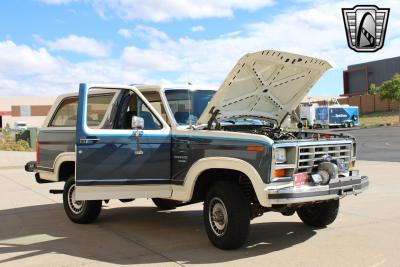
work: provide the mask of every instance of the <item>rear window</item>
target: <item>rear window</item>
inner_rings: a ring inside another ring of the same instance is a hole
[[[57,110],[49,126],[54,127],[76,127],[77,116],[78,98],[73,96],[72,98],[68,98],[62,101]],[[99,127],[103,119],[114,94],[89,95],[88,99],[87,126]]]

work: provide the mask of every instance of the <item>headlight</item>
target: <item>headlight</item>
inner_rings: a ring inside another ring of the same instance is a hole
[[[276,163],[285,163],[286,161],[286,149],[282,148],[276,148],[274,154],[274,158]]]

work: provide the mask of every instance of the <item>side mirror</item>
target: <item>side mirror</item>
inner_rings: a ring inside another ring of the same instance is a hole
[[[144,127],[144,119],[142,117],[134,116],[132,118],[131,125],[132,129],[143,129]]]

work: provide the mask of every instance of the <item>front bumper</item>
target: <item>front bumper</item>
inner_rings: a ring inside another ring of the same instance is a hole
[[[279,188],[273,187],[269,187],[265,188],[270,204],[274,205],[277,204],[289,204],[313,202],[340,198],[350,194],[354,194],[356,195],[367,189],[369,185],[369,180],[367,176],[350,176],[341,178],[335,181],[331,181],[328,185],[313,185],[291,186],[284,186]]]

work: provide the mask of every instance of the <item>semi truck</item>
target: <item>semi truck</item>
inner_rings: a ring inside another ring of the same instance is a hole
[[[346,128],[351,127],[358,126],[359,121],[358,119],[359,115],[359,111],[357,106],[338,105],[332,106],[320,106],[315,108],[315,120],[314,125],[318,127],[328,127],[337,126]]]
[[[359,122],[359,109],[357,106],[341,105],[336,99],[330,100],[334,104],[319,105],[315,103],[311,103],[300,105],[299,110],[301,120],[303,124],[306,128],[322,128],[337,127],[337,126],[346,128],[350,127],[358,126]]]

